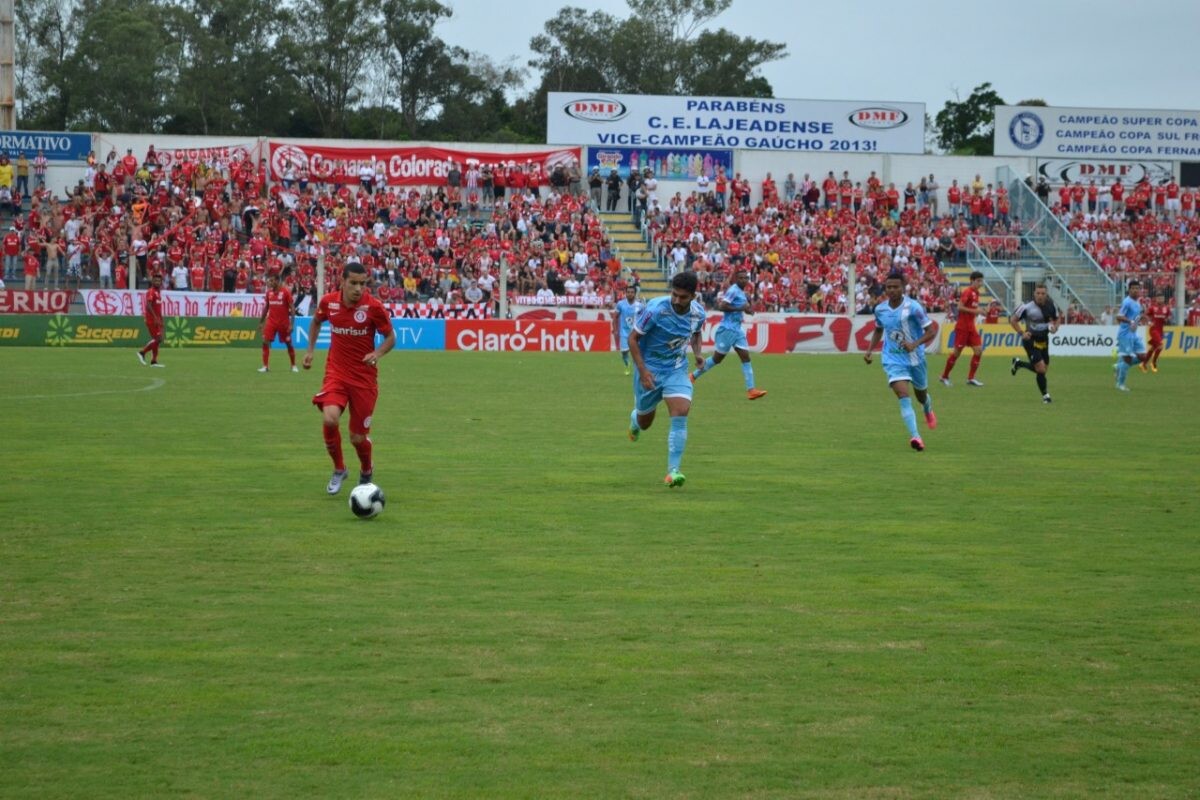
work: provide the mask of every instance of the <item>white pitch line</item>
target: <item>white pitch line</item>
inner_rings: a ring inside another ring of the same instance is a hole
[[[162,387],[167,382],[163,379],[154,379],[151,383],[143,387],[133,389],[111,390],[101,390],[88,392],[70,393],[23,395],[17,396],[0,396],[0,400],[39,399],[51,399],[116,394],[135,393],[152,391]]]

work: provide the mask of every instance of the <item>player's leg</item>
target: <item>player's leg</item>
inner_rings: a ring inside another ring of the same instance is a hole
[[[670,430],[668,436],[668,471],[663,483],[671,488],[681,486],[686,479],[681,470],[681,464],[687,440],[687,425],[691,402],[690,394],[685,396],[680,386],[672,386],[671,393],[664,398],[670,415]]]
[[[722,362],[734,344],[730,331],[718,328],[714,335],[714,352],[701,363],[696,369],[691,372],[691,378],[693,382],[706,372]]]
[[[1156,340],[1152,338],[1150,345],[1151,348],[1149,356],[1149,361],[1151,369],[1155,374],[1158,371],[1157,366],[1159,358],[1164,349],[1164,342],[1160,339]]]
[[[941,383],[948,386],[951,385],[949,376],[955,365],[962,353],[965,346],[959,341],[960,333],[955,331],[956,344],[954,350],[948,357],[942,374],[939,379]]]
[[[340,428],[340,419],[343,411],[349,404],[348,394],[338,386],[326,383],[320,392],[314,396],[312,402],[322,412],[322,432],[327,452],[333,463],[334,470],[326,489],[329,494],[337,494],[347,474],[344,461]]]
[[[648,390],[643,387],[639,375],[635,372],[633,376],[634,406],[631,412],[628,434],[631,441],[637,441],[641,431],[649,429],[655,418],[657,405],[662,399],[662,389],[661,384],[657,384],[653,389]]]
[[[290,363],[291,371],[298,372],[299,370],[296,364],[295,350],[290,332],[280,330],[279,335],[280,340],[285,344]]]
[[[757,389],[755,383],[755,379],[749,351],[747,345],[745,334],[742,332],[740,344],[734,348],[740,360],[748,399],[753,400],[759,399],[767,394],[766,390]]]
[[[977,386],[982,386],[982,383],[975,378],[983,355],[982,340],[980,333],[977,330],[969,343],[972,350],[972,357],[969,363],[968,385]]]
[[[1048,383],[1047,374],[1050,361],[1050,355],[1048,351],[1039,351],[1038,356],[1038,360],[1033,364],[1037,386],[1042,395],[1042,399],[1044,403],[1050,403],[1051,399],[1048,389]]]
[[[927,425],[930,430],[937,429],[937,418],[933,411],[932,398],[928,390],[927,363],[923,361],[918,365],[910,365],[909,370],[912,390],[917,400],[921,403]]]
[[[910,397],[911,384],[906,368],[888,368],[889,386],[897,397],[900,409],[900,415],[910,435],[910,446],[919,451],[924,450],[924,443],[918,435],[916,417]]]
[[[261,352],[261,357],[262,365],[258,371],[262,373],[269,371],[270,349],[272,343],[274,342],[276,333],[274,328],[266,328],[263,333]]]
[[[378,393],[377,389],[367,389],[355,388],[350,390],[350,419],[349,423],[350,439],[360,461],[360,484],[371,482],[373,478],[373,448],[369,434]]]

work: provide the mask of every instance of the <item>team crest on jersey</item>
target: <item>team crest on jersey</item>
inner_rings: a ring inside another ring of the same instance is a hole
[[[354,321],[360,324],[364,323],[367,319],[367,312],[363,309],[357,309],[354,314]]]

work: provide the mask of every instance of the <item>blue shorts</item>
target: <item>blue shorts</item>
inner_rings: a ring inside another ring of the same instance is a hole
[[[690,401],[693,396],[693,387],[686,363],[675,370],[664,373],[653,373],[657,385],[653,390],[647,390],[642,386],[638,372],[634,369],[633,378],[633,386],[636,411],[640,414],[649,414],[665,397],[684,397]]]
[[[1135,356],[1146,352],[1146,347],[1140,336],[1139,337],[1136,332],[1118,333],[1117,348],[1119,356]]]
[[[619,351],[623,353],[629,351],[629,331],[621,331],[619,335]]]
[[[739,349],[745,351],[749,351],[748,341],[744,330],[740,326],[736,329],[717,327],[714,338],[716,352],[725,355],[732,349]]]
[[[915,389],[925,390],[928,385],[926,364],[923,360],[918,365],[907,364],[883,364],[889,385],[899,381],[909,381]]]

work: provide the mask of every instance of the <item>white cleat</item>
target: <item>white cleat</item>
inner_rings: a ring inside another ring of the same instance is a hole
[[[267,366],[263,366],[259,368],[258,367],[257,372],[261,373],[265,373],[269,372],[269,368]]]
[[[144,354],[139,351],[137,354],[137,357],[142,366],[146,366],[147,362],[144,356]]]
[[[942,376],[939,380],[942,385],[949,387],[953,385],[950,379]]]
[[[1131,390],[1125,385],[1123,384],[1118,384],[1116,387],[1117,391],[1128,392]]]
[[[299,373],[300,369],[296,366],[294,364],[291,368],[291,372],[295,373]]]
[[[165,365],[161,363],[157,362],[153,362],[148,366],[155,368],[165,368]]]
[[[977,379],[971,378],[973,379],[968,379],[967,384],[970,386],[978,387],[982,387],[985,385]]]
[[[348,470],[334,470],[326,488],[327,494],[331,495],[335,495],[339,493],[343,483],[348,474]]]

